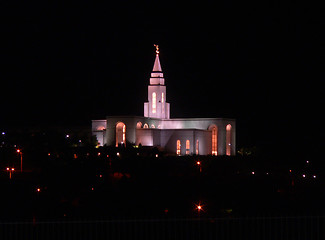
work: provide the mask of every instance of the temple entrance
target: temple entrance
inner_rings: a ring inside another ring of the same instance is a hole
[[[120,144],[125,146],[126,140],[125,136],[126,132],[126,126],[123,122],[119,122],[118,124],[117,122],[116,129],[116,146],[117,148],[119,144]]]

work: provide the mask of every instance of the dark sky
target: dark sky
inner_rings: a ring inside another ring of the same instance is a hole
[[[259,1],[248,2],[220,1],[215,2],[187,1],[182,4],[166,1],[151,1],[139,3],[135,1],[122,1],[99,3],[81,1],[67,5],[50,4],[45,1],[37,3],[2,3],[1,12],[1,105],[1,115],[0,122],[2,126],[48,123],[59,124],[90,124],[90,120],[102,118],[107,115],[143,115],[143,102],[147,100],[147,86],[155,55],[153,44],[160,44],[160,58],[167,85],[167,101],[171,103],[171,117],[229,117],[237,119],[237,138],[239,146],[260,145],[273,150],[287,148],[291,151],[309,153],[324,146],[323,118],[324,99],[323,95],[324,67],[324,19],[321,8],[307,4]]]

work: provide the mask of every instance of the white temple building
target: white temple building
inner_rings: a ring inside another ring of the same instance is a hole
[[[96,136],[99,146],[112,145],[116,146],[129,144],[129,143],[137,145],[159,147],[172,154],[183,155],[235,155],[236,151],[236,123],[235,119],[218,118],[170,118],[170,104],[166,102],[167,96],[165,81],[159,58],[159,48],[156,44],[156,56],[148,87],[148,102],[144,102],[144,116],[109,116],[102,120],[92,120],[92,134]]]

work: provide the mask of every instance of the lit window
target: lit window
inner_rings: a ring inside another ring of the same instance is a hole
[[[186,140],[186,153],[187,155],[190,154],[190,140]]]
[[[117,147],[119,143],[124,144],[125,144],[126,140],[126,127],[124,123],[120,122],[116,125],[116,147]]]
[[[230,156],[231,154],[231,136],[232,132],[231,134],[232,127],[229,123],[226,127],[226,155]]]
[[[152,123],[151,128],[155,128],[155,125],[153,124]]]
[[[181,144],[180,140],[177,140],[177,149],[176,154],[179,155],[180,155]]]
[[[217,154],[217,127],[213,127],[212,130],[212,155],[216,156]]]
[[[199,140],[197,140],[196,143],[196,155],[200,154],[199,153]]]
[[[156,99],[157,101],[156,97],[156,93],[154,91],[152,94],[152,113],[156,113]]]
[[[149,128],[148,124],[146,123],[145,123],[143,128]]]

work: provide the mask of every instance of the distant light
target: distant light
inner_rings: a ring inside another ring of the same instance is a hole
[[[42,190],[39,188],[37,188],[37,192],[40,192]]]
[[[269,175],[268,171],[267,173],[266,171],[266,175]]]
[[[309,161],[307,159],[306,163],[309,164]]]
[[[2,132],[2,135],[5,135],[5,132]]]
[[[20,153],[20,149],[17,149],[17,153]]]
[[[199,161],[197,161],[197,165],[200,165],[202,163]]]
[[[80,143],[83,141],[79,140],[79,144]]]
[[[197,208],[199,211],[202,210],[202,206],[200,205],[198,205]]]
[[[94,189],[92,186],[91,190],[93,191]]]
[[[115,154],[118,156],[120,156],[120,153],[118,152]]]
[[[305,174],[302,175],[304,179],[306,176]]]
[[[11,171],[14,171],[16,169],[12,168]]]
[[[158,158],[158,154],[154,155],[157,157],[155,158]]]
[[[102,153],[98,152],[98,156],[102,155],[100,154]]]
[[[313,175],[314,180],[316,177],[316,175]]]
[[[49,156],[52,154],[48,153],[48,157]]]
[[[66,138],[69,138],[70,137],[68,133],[66,136]]]
[[[8,172],[10,170],[8,166],[6,169]]]
[[[102,175],[100,173],[99,177],[102,178]]]
[[[251,172],[252,175],[256,175],[255,174],[254,170],[253,172]]]
[[[292,171],[290,168],[289,172],[291,173]]]

